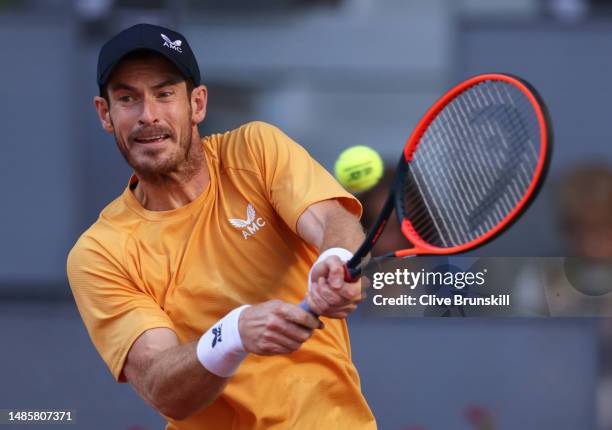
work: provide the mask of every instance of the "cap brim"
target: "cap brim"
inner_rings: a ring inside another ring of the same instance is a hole
[[[149,46],[144,46],[140,47],[133,47],[119,56],[117,60],[110,64],[100,76],[98,82],[99,87],[101,88],[105,85],[118,64],[125,59],[125,57],[137,51],[149,51],[160,55],[166,59],[176,67],[185,79],[194,79],[189,70],[171,56],[167,54],[166,50],[153,48]]]

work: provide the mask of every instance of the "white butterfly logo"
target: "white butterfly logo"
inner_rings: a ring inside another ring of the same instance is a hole
[[[256,213],[253,206],[250,202],[247,206],[247,220],[229,218],[229,221],[234,228],[242,229],[247,227],[252,224],[256,217]]]
[[[175,40],[177,41],[172,41],[169,37],[162,33],[160,33],[160,34],[162,38],[170,47],[174,48],[178,48],[182,45],[182,41],[179,39]]]

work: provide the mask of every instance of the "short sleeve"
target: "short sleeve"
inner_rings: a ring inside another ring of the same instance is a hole
[[[311,157],[305,149],[291,139],[279,129],[269,124],[261,122],[252,122],[245,126],[246,138],[250,149],[258,162],[269,198],[276,211],[293,231],[297,231],[297,222],[302,213],[311,205],[320,201],[331,199],[337,199],[349,211],[360,218],[362,210],[360,202],[343,188],[330,173]]]
[[[81,237],[68,256],[67,265],[67,273],[71,289],[81,316],[94,345],[116,380],[120,382],[121,373],[130,348],[137,338],[146,330],[159,327],[173,328],[172,322],[168,316],[152,297],[138,289],[124,273],[119,264],[96,241],[86,237]]]

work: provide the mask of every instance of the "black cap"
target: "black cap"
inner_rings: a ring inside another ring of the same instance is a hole
[[[149,50],[160,54],[173,63],[179,70],[184,77],[192,79],[196,86],[200,84],[200,74],[198,65],[194,55],[185,37],[177,32],[160,26],[149,24],[137,24],[121,32],[108,41],[102,48],[99,53],[97,73],[97,82],[101,89],[106,83],[116,65],[128,54],[137,50]]]

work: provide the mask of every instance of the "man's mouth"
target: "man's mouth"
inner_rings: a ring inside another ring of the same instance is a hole
[[[138,143],[146,144],[163,142],[165,140],[170,138],[170,134],[158,134],[156,135],[146,136],[142,136],[134,138],[134,141]]]

